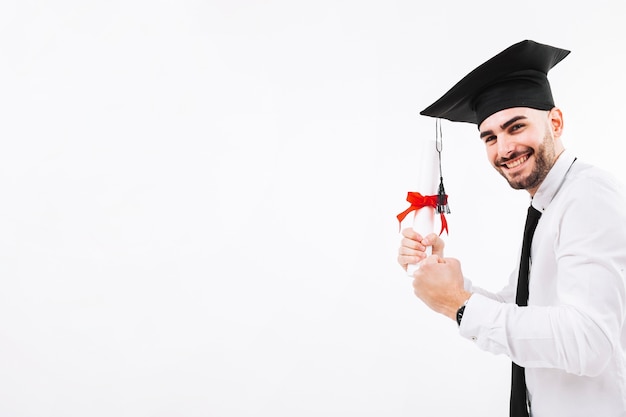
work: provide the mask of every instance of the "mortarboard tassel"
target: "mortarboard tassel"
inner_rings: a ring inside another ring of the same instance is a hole
[[[440,177],[440,181],[438,190],[437,201],[437,205],[436,210],[438,214],[450,214],[449,206],[447,200],[447,195],[445,192],[443,181],[443,177]]]

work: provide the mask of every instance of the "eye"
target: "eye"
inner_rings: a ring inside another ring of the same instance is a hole
[[[524,126],[524,124],[522,123],[517,123],[519,124],[512,125],[510,129],[511,132],[514,132],[523,128]]]
[[[483,139],[485,144],[487,144],[496,140],[497,138],[497,136],[495,135],[488,135],[490,136],[485,136]]]

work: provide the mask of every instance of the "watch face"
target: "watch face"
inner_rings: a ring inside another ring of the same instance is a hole
[[[460,326],[465,308],[465,305],[462,305],[457,311],[456,317],[457,323]]]

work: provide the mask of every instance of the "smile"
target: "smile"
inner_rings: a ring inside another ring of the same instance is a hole
[[[508,169],[512,169],[517,167],[521,165],[529,159],[529,155],[525,155],[512,161],[506,163],[502,165]]]

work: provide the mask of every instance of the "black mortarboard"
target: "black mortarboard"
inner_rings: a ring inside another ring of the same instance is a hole
[[[459,122],[467,122],[479,125],[489,116],[501,110],[514,107],[528,107],[541,110],[550,110],[555,106],[547,76],[548,71],[568,55],[570,51],[542,44],[529,40],[525,40],[509,47],[484,63],[468,74],[437,101],[425,109],[419,114]]]

